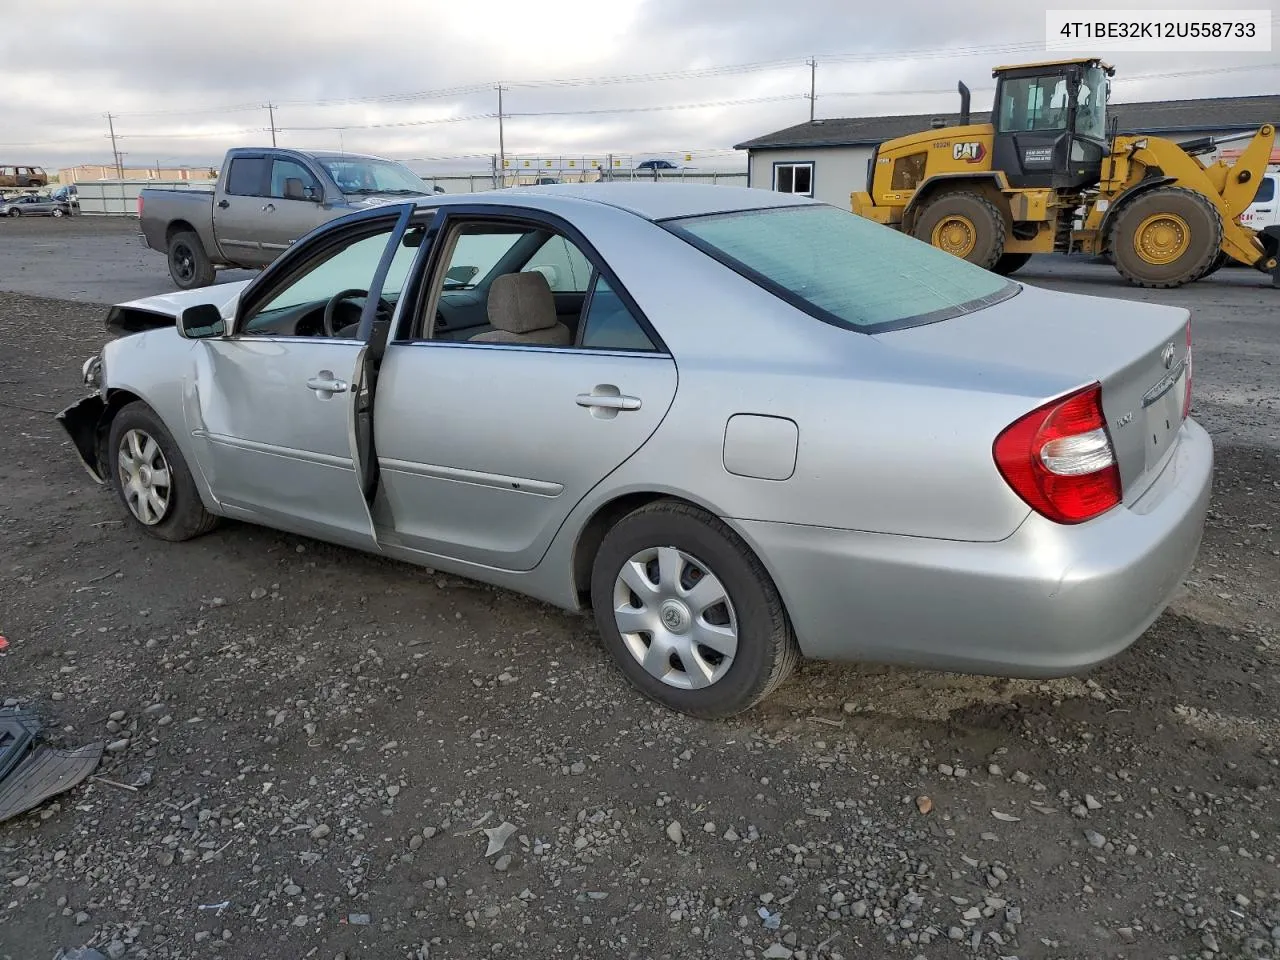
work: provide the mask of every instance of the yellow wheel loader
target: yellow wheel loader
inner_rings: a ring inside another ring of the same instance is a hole
[[[1178,143],[1154,136],[1117,135],[1114,122],[1108,125],[1107,102],[1114,67],[1094,57],[995,68],[996,93],[990,122],[970,123],[969,89],[960,82],[961,121],[959,126],[935,128],[881,143],[869,160],[867,189],[850,195],[853,212],[900,230],[980,266],[1007,274],[1019,268],[1035,253],[1074,252],[1106,256],[1129,282],[1146,287],[1176,287],[1208,275],[1230,260],[1273,274],[1273,283],[1280,287],[1280,228],[1258,232],[1239,222],[1262,181],[1275,140],[1275,126],[1267,123],[1250,135]],[[1199,159],[1228,141],[1250,140],[1230,167],[1220,160],[1208,165]]]

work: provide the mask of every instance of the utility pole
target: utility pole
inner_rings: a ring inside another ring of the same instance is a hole
[[[110,137],[112,145],[113,156],[117,172],[117,178],[123,180],[123,172],[121,156],[117,148],[116,134],[114,133],[113,116],[110,112],[105,115],[108,120]]]
[[[811,77],[810,91],[808,98],[810,101],[810,114],[809,118],[811,123],[815,118],[816,90],[816,58],[810,58],[808,62],[810,67]]]
[[[497,86],[498,98],[499,151],[499,172],[502,178],[502,185],[505,186],[505,149],[504,126],[503,93],[504,89],[500,82]]]
[[[277,146],[276,137],[277,129],[274,124],[274,104],[268,102],[265,106],[269,113],[269,121],[273,148]]]

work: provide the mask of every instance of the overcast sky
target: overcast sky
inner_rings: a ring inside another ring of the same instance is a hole
[[[1016,0],[871,2],[862,0],[492,0],[467,3],[417,0],[211,0],[182,14],[178,5],[144,0],[5,2],[0,28],[0,163],[32,162],[55,168],[82,162],[112,162],[105,113],[113,112],[125,165],[215,164],[227,147],[269,143],[267,102],[278,104],[275,120],[281,145],[371,152],[398,158],[450,158],[414,165],[416,169],[486,168],[498,145],[496,83],[503,81],[506,155],[673,155],[692,150],[703,169],[742,166],[732,144],[808,119],[809,56],[817,58],[818,117],[953,111],[958,105],[954,82],[962,77],[974,91],[974,109],[989,107],[992,65],[1042,58],[1045,8],[1069,6]],[[1278,54],[1128,54],[1094,48],[1116,64],[1115,101],[1280,93]],[[689,70],[779,62],[777,67],[689,77]],[[358,103],[316,103],[457,90],[465,92]],[[619,76],[687,74],[642,82],[618,82]],[[603,82],[521,85],[525,81],[594,80]],[[1125,6],[1169,9],[1170,5],[1127,0]],[[1277,0],[1253,0],[1248,7],[1276,9]],[[1169,72],[1183,75],[1144,80],[1124,78]],[[1231,72],[1184,75],[1221,68]]]

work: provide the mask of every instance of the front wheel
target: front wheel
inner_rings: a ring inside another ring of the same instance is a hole
[[[1220,251],[1223,235],[1222,220],[1213,202],[1201,193],[1181,187],[1157,187],[1130,200],[1116,213],[1108,244],[1118,272],[1133,284],[1144,287],[1168,288],[1181,286],[1205,276]]]
[[[702,718],[724,718],[746,710],[773,692],[790,674],[799,658],[798,646],[778,592],[767,572],[745,543],[721,520],[691,505],[663,499],[636,510],[617,523],[605,537],[594,560],[591,583],[592,606],[603,643],[630,683],[646,696],[674,710]]]
[[[55,208],[50,214],[55,218],[60,218],[64,216],[64,211],[60,208]]]
[[[169,271],[174,282],[181,289],[190,289],[211,285],[217,276],[215,268],[197,235],[189,231],[180,231],[169,239],[168,254]]]
[[[113,487],[126,508],[133,523],[152,536],[169,541],[187,540],[213,530],[218,518],[205,509],[190,471],[174,439],[154,411],[140,400],[124,405],[112,422],[108,438],[108,474]]]

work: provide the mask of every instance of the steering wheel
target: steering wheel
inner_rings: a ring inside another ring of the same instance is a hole
[[[368,297],[368,290],[357,288],[348,288],[334,295],[326,304],[323,316],[323,327],[325,335],[331,338],[337,336],[337,327],[335,327],[335,313],[338,304],[350,298],[358,296]],[[392,311],[391,303],[380,297],[378,301],[378,312],[384,311],[389,315]]]

